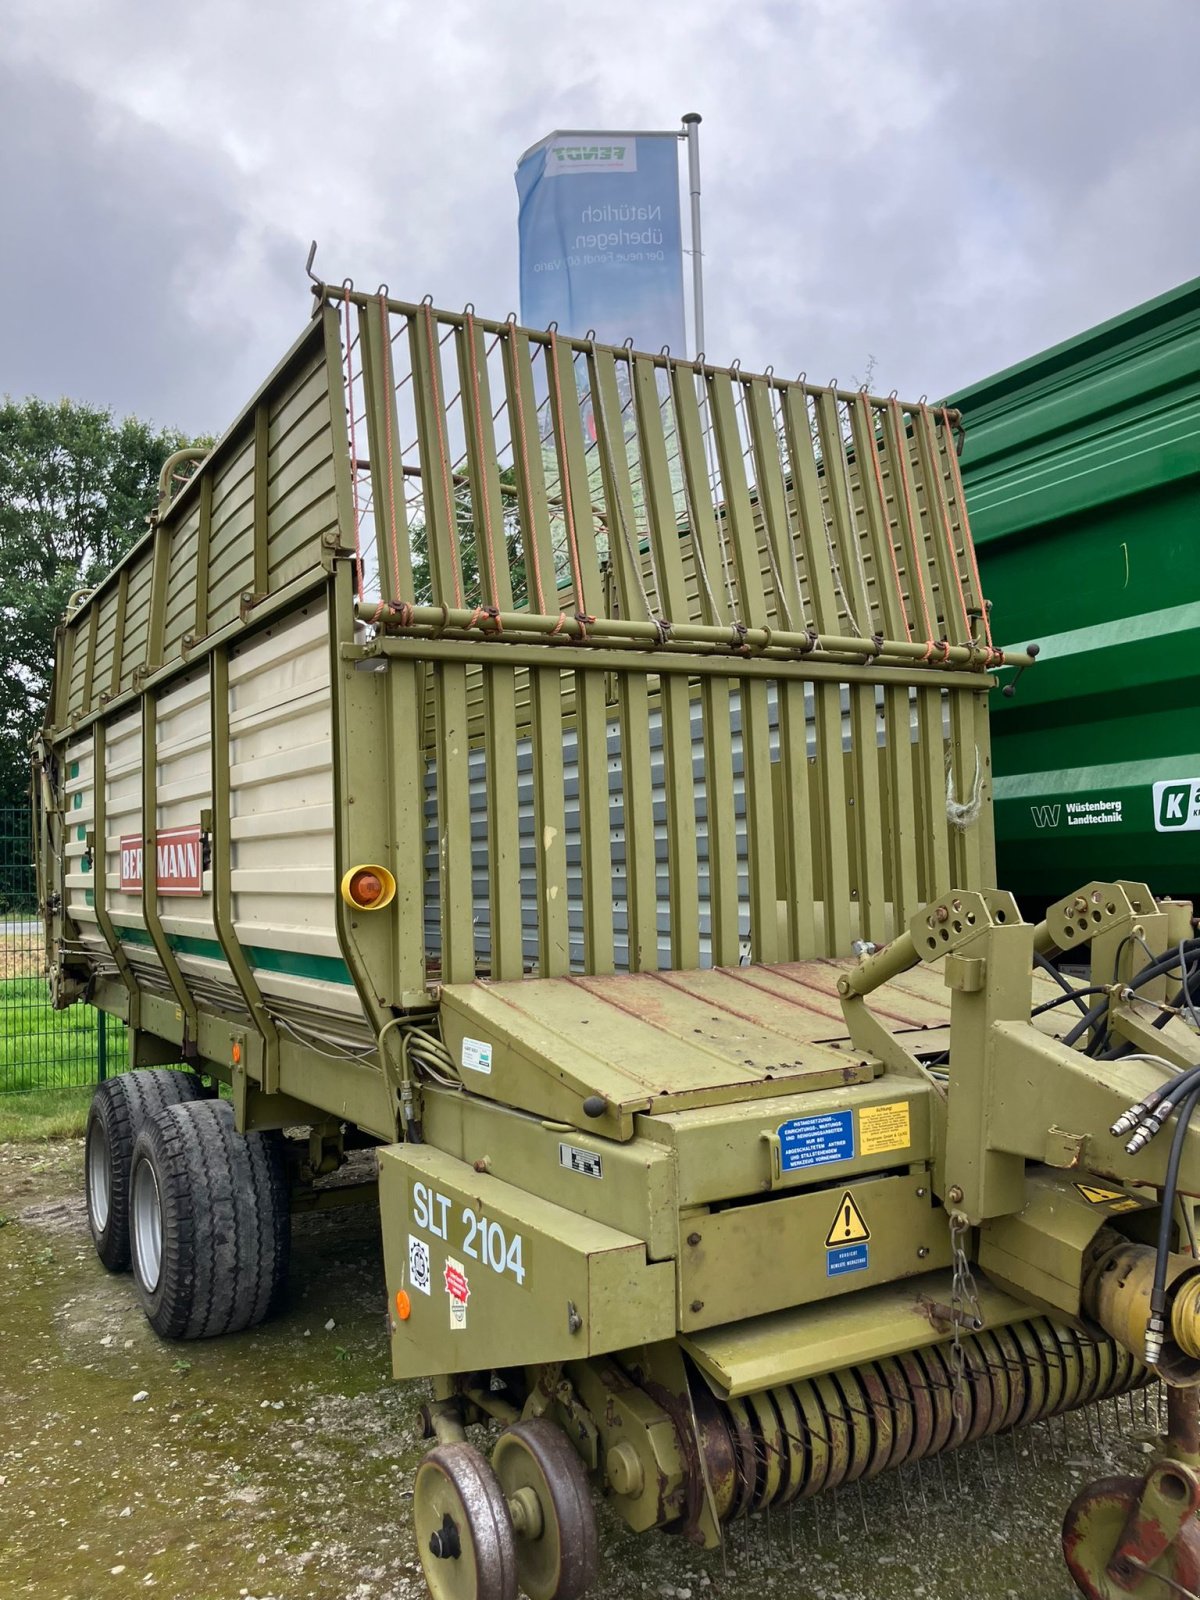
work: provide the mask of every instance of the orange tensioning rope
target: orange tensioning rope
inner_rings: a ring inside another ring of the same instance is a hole
[[[350,301],[348,296],[343,299],[346,354],[346,382],[352,481],[352,490],[357,598],[361,602],[363,598],[363,567],[360,532],[360,508],[353,384],[352,343],[350,319]]]
[[[970,562],[976,598],[983,616],[986,642],[990,652],[994,648],[988,612],[984,599],[973,539],[970,530],[964,490],[956,450],[948,448],[952,479],[960,514],[964,546]],[[948,434],[951,430],[948,409],[943,408],[943,419]]]
[[[925,659],[931,659],[935,641],[927,596],[921,551],[922,538],[919,521],[915,519],[910,489],[904,423],[900,403],[890,396],[887,403],[892,416],[896,440],[896,467],[903,490],[908,524],[912,536],[914,576],[920,601],[928,648]]]
[[[483,480],[486,460],[481,401],[475,342],[474,317],[469,311],[466,318],[466,326],[473,394],[473,411],[477,448],[477,470],[480,480],[478,489],[483,511],[483,526],[490,585],[488,598],[492,606],[498,605],[498,581],[490,499]]]
[[[460,567],[457,545],[457,524],[451,487],[438,373],[437,345],[434,340],[432,308],[426,302],[422,307],[426,329],[430,366],[430,399],[434,410],[441,468],[442,487],[447,512],[450,546],[449,550],[455,607],[462,608],[463,600]]]
[[[513,399],[516,405],[525,495],[526,514],[527,552],[532,562],[534,583],[539,615],[546,615],[546,608],[540,570],[537,533],[533,525],[533,514],[530,489],[530,470],[518,353],[516,345],[510,342]]]
[[[550,335],[551,369],[554,389],[560,456],[564,507],[566,515],[569,551],[578,613],[587,614],[587,608],[583,587],[575,525],[562,402],[561,381],[557,356],[558,351],[556,331],[551,328]]]
[[[390,336],[390,320],[386,295],[381,292],[379,296],[380,321],[384,356],[383,392],[386,398],[384,416],[388,479],[388,503],[392,560],[392,582],[395,593],[399,591],[399,571],[393,446],[392,405],[394,374],[392,344]]]
[[[931,481],[930,492],[935,492],[945,535],[949,560],[955,579],[961,606],[966,641],[972,638],[969,612],[961,577],[946,500],[940,484]],[[933,428],[932,414],[928,405],[922,404],[918,409],[926,436],[927,446],[930,453],[930,473],[940,475],[940,452]]]
[[[865,394],[860,391],[858,398],[861,404],[864,426],[871,456],[883,524],[883,534],[890,558],[906,639],[911,642],[912,636],[891,529],[876,442],[873,415]]]

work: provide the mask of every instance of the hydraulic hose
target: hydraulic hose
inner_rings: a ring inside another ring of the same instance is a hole
[[[1150,1314],[1146,1335],[1145,1360],[1152,1366],[1160,1360],[1166,1328],[1165,1308],[1166,1294],[1166,1278],[1169,1266],[1170,1237],[1177,1192],[1178,1176],[1188,1126],[1195,1108],[1200,1099],[1200,1082],[1188,1092],[1179,1111],[1169,1153],[1164,1185],[1160,1198],[1160,1214],[1154,1277],[1150,1300]]]

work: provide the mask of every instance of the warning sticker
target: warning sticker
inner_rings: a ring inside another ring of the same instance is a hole
[[[460,1261],[448,1257],[445,1262],[444,1273],[444,1284],[450,1303],[450,1326],[452,1331],[462,1331],[466,1328],[467,1307],[470,1291],[465,1269]]]
[[[784,1172],[854,1159],[855,1153],[853,1111],[846,1111],[790,1120],[780,1125],[777,1130],[780,1146],[780,1165]]]
[[[860,1209],[851,1192],[845,1190],[839,1203],[837,1212],[826,1237],[825,1246],[829,1250],[848,1245],[868,1242],[871,1237],[871,1232]]]
[[[483,1074],[490,1074],[492,1070],[492,1047],[490,1043],[464,1037],[461,1052],[461,1063],[464,1068]]]
[[[410,1234],[408,1238],[409,1284],[410,1288],[426,1295],[431,1294],[431,1262],[429,1245],[423,1240]]]
[[[866,1156],[906,1149],[911,1145],[910,1109],[908,1101],[902,1101],[879,1106],[859,1108],[858,1127],[861,1155]]]
[[[1141,1208],[1138,1200],[1121,1191],[1096,1185],[1076,1182],[1074,1186],[1084,1199],[1091,1205],[1104,1206],[1114,1213],[1123,1212]]]
[[[832,1278],[852,1272],[867,1270],[869,1266],[869,1246],[866,1242],[827,1250],[827,1277]]]

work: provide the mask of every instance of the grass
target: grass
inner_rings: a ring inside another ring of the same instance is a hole
[[[42,969],[42,950],[36,934],[0,935],[0,1098],[8,1093],[89,1085],[98,1076],[98,1012],[89,1005],[77,1004],[64,1011],[52,1010]],[[108,1018],[105,1023],[109,1063],[122,1060],[125,1052],[125,1030],[120,1023]]]
[[[0,1143],[30,1143],[82,1136],[85,1130],[86,1118],[93,1090],[91,1085],[37,1090],[9,1096],[0,1096]]]

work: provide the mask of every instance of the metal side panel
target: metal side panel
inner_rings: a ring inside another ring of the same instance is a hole
[[[647,1263],[645,1242],[519,1189],[427,1145],[395,1145],[379,1152],[380,1196],[394,1374],[399,1379],[589,1357],[675,1336],[675,1262]]]
[[[635,1112],[752,1100],[869,1081],[878,1068],[855,1051],[818,1042],[821,1032],[845,1033],[827,1015],[741,981],[741,970],[712,969],[706,972],[635,974],[445,985],[440,992],[444,1038],[469,1087],[477,1093],[617,1137],[628,1137]],[[583,1110],[584,1101],[598,1097],[594,1116]]]
[[[235,647],[230,654],[231,883],[235,926],[264,993],[360,1014],[361,1010],[340,950],[335,924],[334,797],[327,609],[315,600],[281,622]]]
[[[719,1396],[739,1396],[945,1340],[952,1330],[938,1311],[948,1312],[952,1286],[949,1272],[938,1272],[869,1290],[833,1301],[797,1307],[683,1336],[681,1342]],[[1031,1306],[978,1279],[979,1305],[985,1327],[1004,1325],[1030,1315]]]

